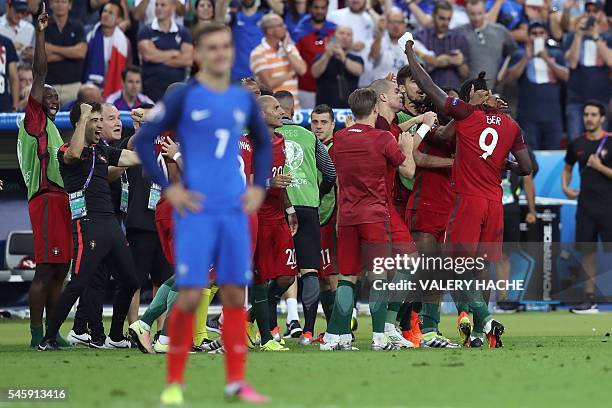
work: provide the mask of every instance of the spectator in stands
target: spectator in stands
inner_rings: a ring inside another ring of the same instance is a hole
[[[121,89],[121,73],[131,59],[128,39],[118,26],[124,17],[122,8],[119,0],[109,0],[102,9],[100,22],[96,24],[88,36],[88,49],[86,59],[85,70],[83,78],[85,82],[91,82],[103,89],[103,98]]]
[[[348,7],[334,11],[329,13],[328,20],[339,26],[350,27],[353,32],[353,43],[351,51],[360,56],[365,63],[367,61],[370,49],[374,41],[374,35],[379,16],[371,9],[367,9],[367,0],[347,0]],[[360,86],[365,86],[369,84],[363,81],[360,81]],[[367,71],[370,68],[367,64],[365,67]]]
[[[432,26],[433,22],[432,15],[433,15],[434,7],[425,7],[430,10],[429,14],[420,7],[421,3],[419,3],[415,0],[406,0],[405,4],[408,4],[410,11],[416,20],[416,25],[417,25],[423,28]],[[449,0],[452,6],[453,11],[451,20],[449,26],[450,29],[455,29],[463,26],[469,23],[469,19],[464,6],[465,0]]]
[[[192,33],[193,33],[207,23],[215,20],[215,8],[213,0],[196,0],[194,7],[195,14],[195,18],[194,23],[192,27]]]
[[[563,45],[566,51],[565,55],[566,63],[570,70],[570,76],[567,86],[566,113],[567,120],[566,127],[568,138],[573,139],[580,136],[583,130],[583,106],[586,101],[594,99],[605,105],[610,101],[611,88],[609,78],[612,65],[612,36],[609,31],[600,31],[601,25],[596,22],[601,9],[601,2],[587,2],[584,15],[578,20],[577,31],[568,33],[564,38]]]
[[[525,42],[527,39],[527,18],[524,12],[524,5],[528,2],[525,0],[518,1],[514,0],[485,0],[485,7],[487,11],[486,16],[486,20],[491,23],[499,23],[508,29],[511,33],[513,39],[518,42]]]
[[[301,21],[307,13],[307,0],[288,0],[286,5],[283,10],[283,18],[286,25],[289,33],[294,41],[298,40],[296,39],[296,29]]]
[[[263,36],[262,32],[259,27],[259,23],[268,10],[259,6],[255,0],[240,0],[240,9],[235,12],[231,12],[227,21],[226,14],[230,0],[218,0],[217,7],[215,12],[216,20],[224,22],[228,21],[233,33],[235,56],[234,66],[232,68],[231,78],[232,82],[236,82],[243,78],[249,77],[253,75],[250,68],[250,59],[251,51],[261,43]],[[281,0],[267,0],[271,8],[281,15],[283,7]]]
[[[171,15],[173,19],[178,26],[184,26],[184,17],[187,11],[187,7],[186,0],[172,0],[169,2],[157,2],[157,0],[134,0],[134,5],[131,11],[134,18],[145,25],[149,25],[157,18],[158,8],[166,9],[166,12],[169,7],[173,8]]]
[[[610,25],[606,18],[603,5],[605,3],[600,0],[590,0],[578,2],[577,0],[567,0],[563,5],[563,10],[560,23],[561,27],[564,32],[578,32],[580,25],[580,20],[585,17],[592,16],[595,18],[595,22],[599,27],[599,32],[605,32],[610,29]]]
[[[307,71],[307,66],[296,47],[292,44],[283,19],[277,14],[268,14],[261,19],[259,24],[264,36],[260,45],[253,49],[250,56],[250,66],[251,70],[262,84],[268,87],[274,92],[281,90],[289,91],[294,95],[296,107],[299,107],[298,96],[298,75],[302,75]]]
[[[517,114],[517,120],[526,135],[527,143],[536,150],[560,149],[560,143],[563,132],[563,119],[561,109],[561,85],[569,79],[569,71],[565,66],[563,52],[557,48],[547,47],[548,33],[546,25],[543,21],[531,21],[529,28],[529,40],[525,45],[525,49],[518,49],[513,58],[513,65],[509,68],[505,79],[512,83],[518,80],[519,94]],[[541,108],[546,105],[546,109]]]
[[[31,89],[33,81],[33,75],[32,68],[29,64],[18,64],[17,70],[18,74],[19,86],[19,100],[17,108],[17,111],[21,112],[24,111],[27,104],[27,102]]]
[[[24,18],[28,12],[27,0],[9,0],[7,13],[0,17],[0,34],[8,38],[12,41],[14,46],[21,61],[32,61],[33,54],[34,34],[34,26]]]
[[[325,51],[326,42],[334,35],[336,25],[326,20],[329,0],[309,0],[308,7],[309,15],[302,19],[295,31],[295,38],[296,46],[307,65],[307,70],[305,74],[299,77],[298,85],[300,106],[305,109],[310,109],[314,108],[317,88],[316,81],[313,77],[311,70],[315,57],[321,54]]]
[[[485,7],[484,0],[467,0],[466,5],[466,9],[469,17],[470,23],[462,28],[469,48],[469,55],[470,77],[477,77],[480,71],[485,71],[487,75],[487,84],[490,89],[494,89],[497,82],[501,63],[505,58],[509,58],[514,52],[516,48],[516,44],[513,40],[509,31],[504,27],[497,23],[490,23],[486,21]]]
[[[317,81],[317,86],[316,105],[326,104],[334,108],[346,108],[348,105],[348,96],[358,87],[359,77],[364,73],[364,63],[362,58],[355,54],[351,53],[351,46],[353,43],[353,34],[351,28],[341,26],[336,29],[335,40],[327,42],[325,52],[316,58],[312,68],[312,75]]]
[[[458,89],[463,81],[469,74],[470,69],[468,65],[469,57],[469,48],[463,32],[459,30],[449,30],[449,26],[453,13],[453,7],[447,0],[441,0],[436,3],[433,14],[433,26],[422,29],[415,34],[415,38],[434,54],[432,55],[420,55],[425,61],[430,74],[435,83],[441,86],[448,86]]]
[[[376,32],[369,56],[372,68],[363,75],[369,77],[364,81],[371,82],[377,79],[384,78],[387,74],[391,72],[395,73],[403,66],[407,64],[407,60],[403,49],[398,43],[399,38],[406,32],[407,26],[405,18],[401,10],[397,8],[392,8],[387,15],[380,18],[378,23]]]
[[[17,71],[18,57],[14,46],[10,39],[0,34],[0,57],[0,84],[3,84],[0,87],[0,112],[12,112],[16,111],[19,105],[19,80]]]
[[[81,83],[85,56],[87,52],[87,45],[83,25],[78,21],[69,18],[69,13],[72,7],[72,0],[51,0],[51,9],[53,13],[45,35],[48,66],[47,83],[53,86],[59,92],[60,100],[65,102],[75,100]]]
[[[184,81],[186,77],[186,68],[191,66],[193,62],[193,49],[191,33],[182,26],[178,26],[172,17],[175,11],[174,0],[155,0],[158,5],[155,9],[156,17],[151,23],[141,28],[138,34],[138,48],[143,62],[142,66],[144,91],[154,101],[161,99],[166,89],[171,83]]]
[[[144,104],[152,104],[153,102],[149,97],[141,93],[142,91],[142,72],[140,68],[135,66],[128,66],[123,71],[121,75],[122,81],[122,89],[110,95],[106,100],[107,103],[111,103],[119,110],[129,111],[133,109],[141,107]]]

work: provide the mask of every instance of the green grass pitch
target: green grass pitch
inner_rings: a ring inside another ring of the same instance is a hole
[[[442,350],[424,349],[374,353],[369,351],[370,333],[369,318],[361,317],[356,339],[360,352],[320,352],[316,346],[304,348],[288,340],[291,351],[283,353],[250,352],[248,356],[247,378],[260,391],[273,397],[270,406],[288,407],[549,407],[612,406],[612,338],[603,336],[612,330],[612,312],[591,316],[578,316],[559,311],[551,313],[524,313],[499,317],[507,327],[504,349],[473,349]],[[157,407],[165,376],[165,357],[160,355],[143,355],[137,350],[93,350],[79,348],[53,353],[34,352],[25,346],[29,339],[28,321],[0,321],[0,388],[59,387],[69,389],[68,402],[43,404],[0,402],[0,406],[28,407],[48,405],[52,407]],[[223,405],[223,357],[203,354],[190,355],[186,378],[187,388],[185,393],[186,407],[215,407]],[[455,339],[453,316],[443,316],[442,332]],[[62,328],[67,332],[70,322]]]

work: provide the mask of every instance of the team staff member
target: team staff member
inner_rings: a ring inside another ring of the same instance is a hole
[[[75,131],[70,143],[64,144],[57,153],[61,173],[69,199],[72,218],[73,246],[74,261],[71,280],[61,295],[55,312],[51,318],[48,330],[38,347],[40,351],[55,350],[59,348],[55,338],[61,326],[78,297],[90,287],[95,274],[102,273],[99,265],[109,259],[114,259],[119,287],[113,306],[113,317],[109,336],[105,339],[92,338],[91,343],[105,342],[99,347],[116,348],[126,348],[131,344],[123,337],[123,326],[131,299],[138,286],[134,263],[125,238],[118,222],[114,215],[108,178],[108,166],[130,167],[141,163],[134,152],[112,148],[99,143],[102,131],[102,110],[99,104],[82,104],[73,106],[70,115]],[[88,315],[95,315],[97,301],[92,300],[88,302]]]
[[[605,107],[597,101],[588,101],[583,108],[583,122],[586,130],[584,135],[570,142],[567,151],[565,160],[566,164],[562,174],[562,185],[564,193],[571,199],[578,198],[578,205],[576,215],[576,242],[580,244],[579,249],[583,252],[582,267],[585,272],[584,292],[586,300],[580,305],[570,310],[574,313],[585,314],[598,312],[598,307],[595,301],[595,281],[597,272],[596,253],[598,237],[604,244],[604,250],[609,252],[612,248],[609,243],[612,242],[612,223],[609,213],[612,203],[612,140],[603,129],[605,121]],[[580,191],[569,187],[572,179],[572,168],[578,161],[580,172]]]
[[[33,233],[36,271],[29,290],[31,347],[36,347],[43,337],[42,317],[46,308],[46,316],[50,316],[60,295],[71,260],[70,215],[68,208],[68,198],[63,189],[64,185],[60,172],[56,152],[63,143],[60,133],[53,122],[60,106],[59,93],[52,87],[45,84],[47,73],[47,60],[45,48],[45,31],[48,25],[48,16],[43,2],[42,11],[37,20],[35,39],[36,43],[33,65],[33,81],[24,119],[19,126],[17,149],[20,168],[28,191],[28,207]],[[63,346],[68,344],[58,338]]]
[[[338,281],[338,274],[334,267],[335,245],[336,203],[336,193],[333,188],[330,192],[322,196],[319,208],[319,216],[321,243],[321,253],[319,273],[319,280],[320,300],[326,320],[329,324],[333,307]],[[311,114],[311,129],[317,138],[325,147],[329,151],[333,145],[333,133],[335,126],[334,114],[332,108],[328,105],[318,105],[313,110]],[[301,337],[300,342],[305,345],[309,342],[307,338]],[[319,180],[322,180],[322,175],[319,171]]]
[[[377,92],[370,88],[355,90],[349,97],[349,105],[356,119],[355,124],[334,134],[334,144],[331,155],[336,167],[339,188],[337,229],[338,237],[338,266],[341,276],[338,284],[332,317],[320,346],[321,350],[353,349],[350,329],[352,304],[354,300],[355,284],[362,271],[362,259],[363,245],[385,246],[385,253],[390,250],[390,202],[386,187],[388,170],[390,166],[397,168],[405,175],[410,172],[409,162],[403,152],[412,147],[406,140],[407,134],[400,135],[399,144],[390,132],[373,128],[378,115]],[[385,321],[387,313],[387,298],[379,293],[370,300],[373,333],[372,350],[395,350],[400,347],[391,342],[385,332]]]
[[[319,213],[320,199],[332,190],[336,179],[335,169],[325,146],[316,138],[314,134],[301,126],[294,124],[291,119],[294,113],[294,99],[292,93],[285,91],[279,91],[275,95],[285,113],[283,120],[283,126],[278,130],[285,138],[287,157],[284,171],[292,177],[292,182],[287,188],[287,194],[295,209],[300,228],[294,237],[297,261],[302,282],[302,302],[304,313],[304,329],[300,343],[310,344],[314,330],[320,293],[318,275],[321,264],[320,258],[321,250]],[[288,328],[291,332],[297,324],[291,320]],[[319,184],[318,175],[319,170],[323,178]]]

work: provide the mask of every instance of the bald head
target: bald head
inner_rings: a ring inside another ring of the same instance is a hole
[[[377,95],[378,96],[382,95],[381,94],[389,92],[389,91],[395,84],[391,81],[384,79],[379,79],[372,82],[372,84],[368,87],[376,91]]]
[[[400,111],[403,107],[403,103],[402,96],[397,83],[384,79],[380,79],[373,82],[369,87],[376,92],[380,106],[382,114],[392,113],[394,114]]]
[[[80,88],[77,95],[77,100],[80,104],[80,102],[91,102],[102,103],[102,94],[100,88],[93,84],[83,84]]]
[[[279,15],[275,14],[266,14],[259,22],[259,26],[264,35],[267,34],[267,31],[273,29],[280,27],[284,25],[284,21]]]
[[[343,50],[347,51],[351,49],[353,42],[353,31],[351,27],[347,26],[340,26],[336,28],[335,35],[339,45],[341,46]]]
[[[282,126],[282,119],[285,113],[277,99],[272,96],[267,95],[257,98],[258,104],[263,114],[265,122],[269,127],[276,128]]]
[[[278,101],[281,107],[285,112],[285,117],[292,118],[294,113],[294,98],[292,93],[288,91],[281,90],[276,92],[274,96]]]

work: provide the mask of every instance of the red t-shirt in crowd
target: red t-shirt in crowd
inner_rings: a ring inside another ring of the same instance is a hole
[[[348,128],[342,129],[334,135],[334,144],[330,154],[336,168],[338,187],[338,226],[365,224],[381,222],[389,220],[387,184],[386,178],[388,166],[397,168],[406,158],[401,151],[398,144],[391,133],[361,124],[356,124]]]
[[[266,198],[258,213],[259,222],[274,224],[285,222],[285,218],[281,200],[281,194],[284,189],[274,188],[269,188],[267,191]],[[273,158],[270,178],[274,178],[277,174],[282,174],[285,163],[285,144],[284,137],[280,134],[275,132],[272,143],[273,147]]]
[[[507,115],[496,109],[486,107],[482,105],[471,105],[455,97],[448,97],[445,106],[445,114],[455,119],[456,139],[456,152],[453,170],[453,192],[461,194],[470,195],[501,202],[502,197],[501,178],[502,171],[505,167],[505,162],[510,152],[515,153],[526,148],[520,127]]]
[[[452,171],[452,167],[444,168],[438,168],[416,167],[414,186],[408,202],[408,208],[414,210],[425,210],[445,214],[449,211],[452,206],[454,194],[451,189]],[[431,143],[427,138],[419,144],[418,150],[422,153],[443,158],[452,158],[455,151],[454,143]]]
[[[40,168],[41,174],[39,187],[39,191],[33,195],[34,196],[49,191],[64,192],[64,189],[47,179],[47,169],[50,158],[48,151],[48,135],[46,131],[47,117],[43,109],[43,105],[30,95],[28,101],[25,112],[24,125],[26,132],[33,137],[38,138],[38,145],[37,154],[40,161]]]
[[[247,137],[243,135],[240,140],[239,144],[240,150],[240,155],[241,165],[245,175],[247,185],[252,184],[250,179],[252,172],[252,163],[253,149],[250,141]]]

